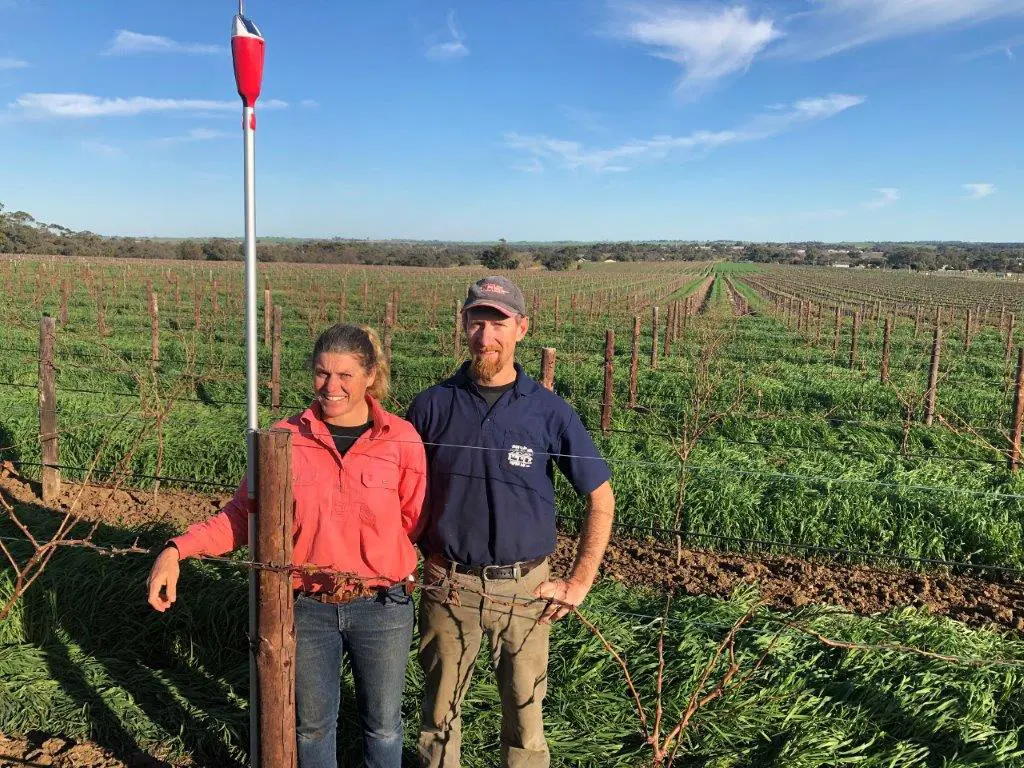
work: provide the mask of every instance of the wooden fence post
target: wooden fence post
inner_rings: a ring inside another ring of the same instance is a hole
[[[1011,356],[1014,338],[1015,322],[1015,314],[1010,312],[1007,328],[1005,355],[1006,362],[1009,362]]]
[[[54,319],[48,315],[41,317],[39,337],[38,397],[39,409],[39,438],[41,446],[42,476],[42,494],[44,502],[54,501],[59,495],[61,490],[61,483],[56,408],[54,355],[56,330]]]
[[[264,290],[263,318],[264,324],[264,330],[263,347],[269,347],[271,342],[272,324],[272,294],[270,288]]]
[[[670,355],[673,341],[672,332],[675,320],[674,316],[675,308],[674,302],[670,302],[667,307],[666,316],[666,320],[664,330],[664,339],[663,343],[662,356],[667,359]]]
[[[454,309],[454,354],[456,363],[462,362],[461,337],[462,326],[461,307],[461,301],[455,298]]]
[[[97,300],[97,328],[98,334],[102,337],[108,336],[108,331],[105,320],[105,297],[102,292],[102,285]]]
[[[159,361],[159,312],[157,295],[154,291],[150,291],[149,298],[149,311],[151,322],[151,365],[156,366]]]
[[[884,324],[883,339],[883,348],[882,352],[880,381],[884,384],[889,381],[889,371],[891,342],[892,320],[887,317]]]
[[[657,369],[658,353],[658,328],[659,330],[658,316],[659,310],[657,306],[652,306],[652,336],[651,359],[651,369]]]
[[[271,374],[271,403],[273,415],[277,418],[280,408],[280,362],[282,326],[281,306],[273,306],[273,328]]]
[[[849,357],[849,368],[852,369],[856,366],[857,358],[858,337],[860,328],[860,313],[855,310],[853,314],[852,323],[851,343]]]
[[[1014,399],[1014,407],[1011,460],[1010,465],[1011,471],[1016,472],[1020,464],[1021,458],[1021,449],[1022,431],[1024,431],[1024,346],[1018,350],[1018,358]]]
[[[631,358],[629,380],[629,397],[628,406],[631,410],[637,406],[638,384],[639,351],[641,331],[641,319],[640,315],[634,315],[631,348]]]
[[[392,337],[394,317],[394,305],[390,299],[386,304],[383,327],[383,338],[382,343],[384,356],[390,365],[392,358]]]
[[[838,352],[842,322],[842,309],[840,305],[837,305],[835,310],[834,337],[832,351],[832,362],[835,363]]]
[[[69,303],[71,288],[69,279],[62,280],[61,291],[61,300],[59,314],[59,322],[62,326],[68,324],[69,308]]]
[[[295,729],[295,630],[294,626],[292,576],[289,571],[262,569],[257,572],[258,608],[258,627],[255,652],[256,658],[259,725],[260,765],[293,768],[297,764]],[[292,564],[292,534],[291,433],[286,430],[263,430],[257,433],[256,561],[283,568]]]
[[[601,422],[601,427],[604,434],[609,434],[611,427],[613,400],[613,378],[615,343],[614,329],[607,329],[605,336],[604,371],[604,381]]]
[[[942,327],[940,322],[935,325],[927,388],[925,397],[924,414],[924,422],[926,426],[931,426],[933,422],[937,395],[937,381],[941,350]]]
[[[544,347],[542,350],[541,369],[542,373],[541,380],[542,385],[550,391],[554,390],[554,384],[556,357],[556,349],[551,347]]]

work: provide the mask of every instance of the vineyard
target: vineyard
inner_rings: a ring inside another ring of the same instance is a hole
[[[515,271],[531,310],[531,332],[518,349],[521,364],[576,407],[612,468],[618,523],[601,582],[575,617],[553,631],[547,715],[553,762],[562,766],[649,765],[654,760],[692,766],[1024,766],[1024,473],[1019,471],[1024,400],[1024,289],[1009,279],[695,262],[589,265],[563,273]],[[0,604],[18,590],[19,569],[58,526],[57,509],[80,519],[71,536],[93,545],[60,547],[0,626],[0,732],[90,739],[121,758],[143,751],[173,765],[242,765],[248,740],[245,571],[226,563],[190,562],[183,570],[179,604],[165,617],[148,610],[142,589],[152,557],[109,550],[155,547],[189,522],[209,515],[245,474],[245,390],[241,264],[24,258],[0,262],[0,494],[11,513],[0,524],[6,558],[0,577]],[[311,393],[306,358],[319,331],[342,318],[380,329],[394,369],[389,409],[401,414],[416,393],[450,374],[465,357],[456,308],[480,270],[262,264],[261,279],[260,425],[306,407]],[[489,766],[497,748],[498,693],[489,676],[478,674],[466,702],[464,761]],[[569,565],[582,508],[566,483],[558,484],[561,541],[555,564]],[[407,743],[414,741],[420,680],[412,663],[406,703]],[[358,752],[349,722],[339,738],[351,760]]]

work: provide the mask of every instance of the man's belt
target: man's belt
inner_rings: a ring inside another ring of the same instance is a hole
[[[457,573],[479,577],[484,581],[497,580],[510,580],[522,578],[545,561],[547,557],[540,557],[532,560],[519,562],[507,565],[470,566],[448,560],[442,557],[438,557],[439,564],[447,570],[453,570]]]

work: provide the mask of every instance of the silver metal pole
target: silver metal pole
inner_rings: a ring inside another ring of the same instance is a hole
[[[247,434],[247,482],[250,505],[248,519],[248,544],[251,557],[255,557],[256,543],[255,517],[256,467],[255,434],[258,429],[257,370],[258,341],[257,334],[257,269],[255,239],[255,184],[254,107],[243,106],[244,163],[245,296]],[[257,638],[257,577],[255,569],[249,572],[249,616],[248,633],[250,641],[249,656],[250,702],[250,757],[252,766],[259,766],[257,675],[255,649]]]

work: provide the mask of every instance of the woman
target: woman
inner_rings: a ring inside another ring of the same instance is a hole
[[[293,529],[293,564],[312,564],[353,575],[353,579],[313,573],[294,574],[296,639],[296,682],[298,762],[301,768],[336,766],[336,725],[340,701],[340,669],[343,652],[351,659],[366,766],[373,768],[400,768],[402,755],[401,703],[415,610],[407,587],[417,561],[412,543],[418,538],[425,490],[425,454],[421,439],[409,423],[381,408],[380,401],[388,392],[389,368],[376,334],[369,328],[339,323],[318,338],[310,359],[315,400],[303,413],[274,426],[292,431]],[[216,516],[191,526],[183,535],[171,540],[153,565],[148,584],[150,605],[162,613],[175,601],[180,559],[199,554],[219,555],[247,543],[247,488],[244,482],[230,503]]]

